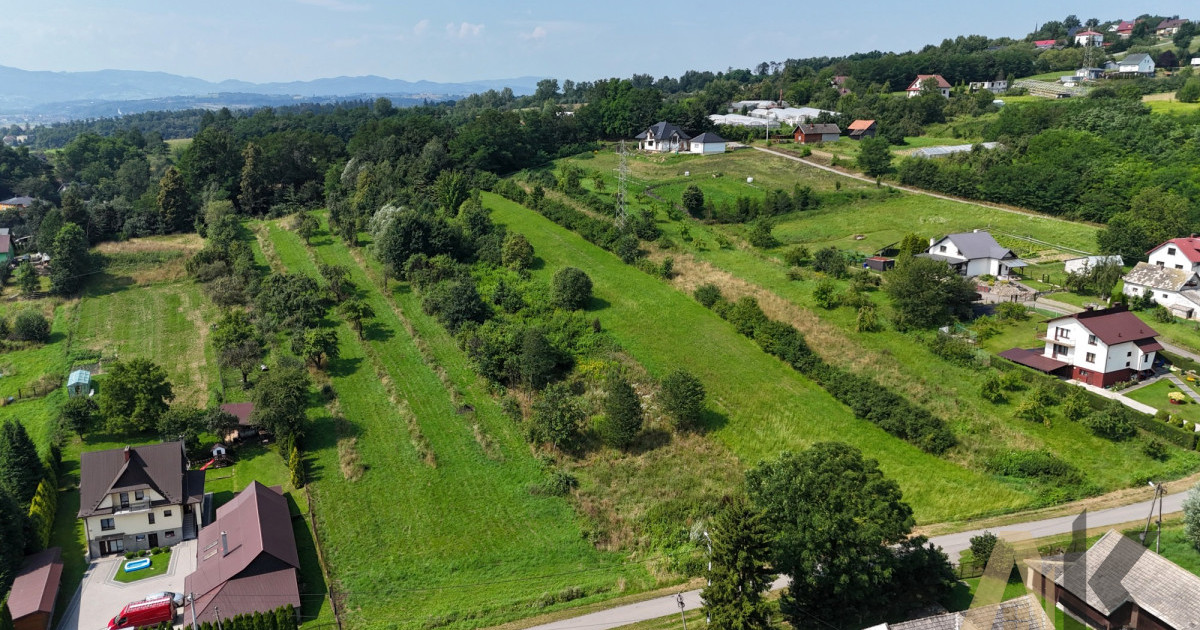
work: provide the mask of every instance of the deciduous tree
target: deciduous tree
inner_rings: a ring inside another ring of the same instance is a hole
[[[583,308],[592,297],[592,282],[589,276],[582,270],[574,267],[563,267],[556,271],[552,278],[551,287],[551,299],[555,306],[568,310],[577,310]]]
[[[582,423],[587,416],[578,398],[572,394],[569,386],[563,383],[557,383],[549,386],[539,395],[533,404],[533,411],[529,432],[529,439],[535,443],[550,443],[553,447],[569,452],[574,450],[578,445],[581,435]]]
[[[68,399],[61,408],[59,426],[78,435],[81,441],[86,433],[94,429],[99,408],[95,401],[91,397],[83,396],[77,396]]]
[[[169,401],[174,399],[173,389],[164,369],[151,361],[141,358],[136,358],[126,361],[115,361],[107,367],[108,373],[99,394],[99,407],[111,431],[124,434],[148,432],[156,428],[159,418],[167,411]]]
[[[339,313],[349,322],[357,333],[360,340],[363,340],[363,335],[364,321],[374,317],[375,313],[371,306],[363,300],[357,298],[353,298],[341,303],[338,309]]]
[[[884,288],[892,302],[897,326],[902,329],[913,328],[930,328],[947,324],[955,319],[969,316],[971,303],[975,300],[974,286],[943,261],[923,257],[901,257],[892,271],[887,275]]]

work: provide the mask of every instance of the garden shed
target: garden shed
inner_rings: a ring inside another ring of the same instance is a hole
[[[70,373],[67,386],[68,397],[88,396],[92,393],[91,374],[88,370],[80,369]]]

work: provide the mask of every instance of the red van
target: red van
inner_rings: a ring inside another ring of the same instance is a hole
[[[124,628],[136,628],[156,625],[164,621],[173,622],[175,617],[175,605],[170,597],[162,597],[154,599],[130,603],[125,606],[118,615],[112,618],[107,625],[108,630],[118,630]]]

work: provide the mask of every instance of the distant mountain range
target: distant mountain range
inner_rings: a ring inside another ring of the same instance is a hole
[[[373,98],[379,96],[398,96],[410,100],[442,100],[507,87],[519,96],[534,92],[539,77],[526,77],[458,83],[416,82],[372,76],[324,78],[311,81],[260,83],[232,80],[217,82],[159,72],[108,70],[81,72],[30,71],[0,65],[0,114],[25,114],[66,118],[117,115],[118,106],[123,113],[156,109],[180,109],[190,106],[216,107],[227,106],[248,107],[288,103],[338,100],[344,98]]]

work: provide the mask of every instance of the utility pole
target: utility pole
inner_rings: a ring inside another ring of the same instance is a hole
[[[616,222],[618,227],[624,229],[627,218],[627,205],[626,201],[627,193],[627,181],[630,171],[628,163],[628,152],[626,148],[625,141],[621,140],[618,153],[619,157],[617,201],[616,206]]]
[[[712,542],[708,532],[705,529],[702,533],[707,545],[708,557],[708,564],[707,585],[711,587],[712,556],[713,552],[712,547]],[[711,611],[706,609],[706,624],[711,624]]]
[[[682,592],[677,595],[677,603],[680,610],[681,618],[683,625],[683,630],[687,630],[686,627],[686,619],[684,610],[685,606]]]

